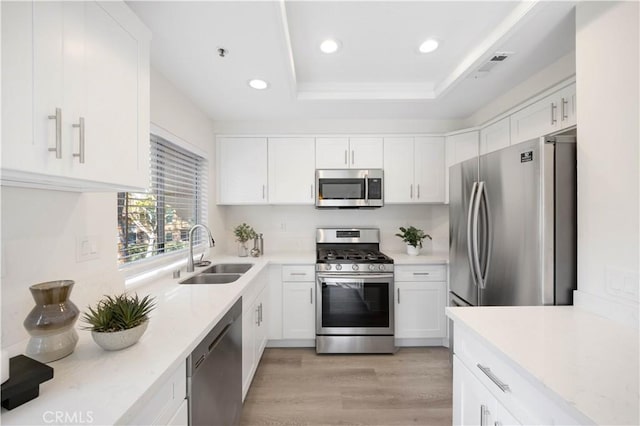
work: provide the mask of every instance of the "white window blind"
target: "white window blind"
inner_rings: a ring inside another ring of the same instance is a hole
[[[207,163],[205,159],[156,135],[151,135],[150,166],[151,179],[149,189],[143,193],[118,193],[118,263],[122,265],[141,261],[188,248],[188,230],[197,223],[207,223]],[[198,229],[195,241],[197,245],[203,241],[202,229]]]

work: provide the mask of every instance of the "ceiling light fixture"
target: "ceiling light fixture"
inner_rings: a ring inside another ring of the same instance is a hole
[[[439,44],[437,40],[433,39],[426,39],[419,47],[419,52],[422,53],[429,53],[434,51],[438,48]]]
[[[259,79],[253,79],[249,81],[248,80],[248,85],[252,88],[258,90],[262,90],[267,89],[269,85],[266,81]]]
[[[329,54],[334,53],[339,50],[340,46],[340,44],[337,40],[329,39],[328,39],[323,41],[320,45],[320,50],[324,53]]]

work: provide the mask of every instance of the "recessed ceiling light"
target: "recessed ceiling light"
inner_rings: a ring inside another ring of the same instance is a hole
[[[269,85],[266,81],[259,79],[253,79],[248,82],[249,86],[257,90],[262,90],[267,89]]]
[[[328,39],[323,41],[320,45],[320,50],[324,53],[331,54],[329,53],[334,53],[339,50],[340,46],[340,43],[336,40],[330,39]]]
[[[419,51],[422,53],[429,53],[434,51],[438,48],[439,44],[437,40],[433,39],[426,39],[419,47]]]

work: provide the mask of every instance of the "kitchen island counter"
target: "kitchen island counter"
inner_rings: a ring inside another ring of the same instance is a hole
[[[454,335],[459,328],[473,336],[531,384],[577,418],[581,416],[596,424],[639,424],[639,349],[638,330],[601,317],[573,306],[549,306],[545,307],[501,307],[447,308],[447,314],[455,323]]]

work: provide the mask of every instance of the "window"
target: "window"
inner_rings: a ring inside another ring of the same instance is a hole
[[[150,168],[151,180],[149,189],[145,193],[118,192],[117,204],[118,224],[118,263],[122,265],[147,259],[188,248],[188,230],[197,223],[206,223],[207,164],[205,159],[171,142],[151,134]],[[203,241],[202,230],[198,229],[194,236],[196,245]]]

